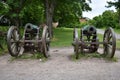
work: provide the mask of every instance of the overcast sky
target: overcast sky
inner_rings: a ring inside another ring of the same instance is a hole
[[[108,8],[104,7],[107,5],[107,1],[115,1],[113,0],[92,0],[92,3],[90,3],[91,8],[92,6],[92,11],[87,12],[83,12],[83,17],[87,17],[91,19],[96,16],[100,15],[106,10],[114,10],[115,12],[115,8],[114,7]]]

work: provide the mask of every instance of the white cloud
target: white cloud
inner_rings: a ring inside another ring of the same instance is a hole
[[[115,12],[115,8],[114,7],[108,8],[104,7],[107,6],[107,1],[115,1],[113,0],[92,0],[92,3],[89,5],[92,7],[92,11],[87,12],[83,12],[83,17],[87,17],[92,19],[94,17],[100,15],[106,10],[114,10]]]

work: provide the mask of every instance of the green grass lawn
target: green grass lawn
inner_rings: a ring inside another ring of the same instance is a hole
[[[114,31],[118,34],[120,34],[120,29],[114,29]]]
[[[51,42],[51,47],[64,47],[73,46],[71,44],[73,40],[73,28],[58,28],[54,29],[54,36]],[[103,36],[100,34],[98,34],[99,38],[99,41],[103,41]],[[80,29],[78,29],[79,37],[80,35]]]
[[[73,40],[73,28],[58,28],[54,29],[54,36],[51,42],[51,47],[66,47],[73,46],[71,44]],[[99,34],[98,35],[99,41],[102,42],[103,40],[103,35]],[[117,40],[117,41],[116,45],[119,50],[120,48],[120,40]],[[78,29],[79,33],[80,33],[80,29]],[[102,47],[102,45],[99,46]],[[80,35],[81,34],[79,34],[79,35]]]
[[[73,29],[71,28],[57,28],[55,29],[54,30],[54,36],[52,40],[51,45],[53,47],[64,47],[71,46],[72,41]]]

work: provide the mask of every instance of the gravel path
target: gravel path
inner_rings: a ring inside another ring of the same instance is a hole
[[[104,30],[100,29],[97,29],[97,32],[100,34],[104,34]],[[120,39],[120,34],[115,33],[117,39]]]
[[[118,59],[118,62],[113,62],[98,58],[95,58],[81,59],[77,61],[75,61],[71,60],[70,55],[74,54],[73,53],[73,48],[71,47],[67,47],[69,48],[51,48],[50,55],[51,53],[51,57],[47,60],[48,61],[42,62],[38,60],[32,59],[17,59],[13,61],[8,61],[11,59],[10,55],[6,54],[6,55],[0,57],[0,80],[120,80],[120,51],[116,51],[116,55]],[[99,52],[103,51],[100,48]]]

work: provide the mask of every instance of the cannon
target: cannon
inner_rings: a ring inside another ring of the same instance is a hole
[[[80,37],[79,39],[78,32],[77,28],[74,28],[73,33],[73,41],[72,45],[73,45],[76,58],[77,60],[79,57],[80,52],[81,54],[88,53],[93,53],[97,51],[99,47],[100,44],[103,44],[103,52],[104,56],[109,58],[113,58],[115,53],[116,47],[116,39],[115,34],[112,28],[110,27],[105,30],[103,37],[103,41],[101,43],[99,40],[97,34],[97,30],[94,26],[90,25],[86,25],[88,26],[84,26],[81,30],[80,28]]]
[[[50,40],[48,26],[44,24],[45,25],[37,26],[30,23],[27,23],[25,26],[24,33],[23,31],[23,35],[21,38],[20,33],[20,32],[18,28],[15,26],[11,26],[8,31],[7,36],[7,44],[8,50],[11,56],[16,57],[23,54],[23,52],[29,52],[27,51],[38,52],[43,53],[46,58],[49,57],[48,51],[49,51]]]

